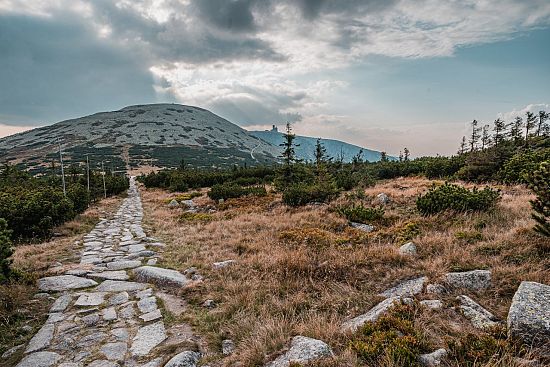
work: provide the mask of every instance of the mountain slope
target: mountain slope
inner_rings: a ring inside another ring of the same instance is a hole
[[[177,166],[182,159],[195,166],[223,166],[274,162],[278,153],[276,148],[234,124],[202,108],[175,104],[132,105],[117,111],[97,113],[89,116],[64,121],[0,139],[0,159],[4,161],[9,160],[35,168],[46,167],[48,161],[58,159],[58,138],[61,143],[67,162],[84,162],[86,153],[96,163],[106,159],[114,169],[147,164],[161,167]]]
[[[337,140],[329,139],[320,139],[327,152],[328,156],[337,159],[343,155],[343,161],[348,162],[362,150],[362,158],[371,162],[380,160],[381,153],[380,152],[364,148]],[[298,145],[295,150],[297,157],[305,161],[313,161],[315,158],[314,154],[317,138],[296,135],[295,143]],[[271,130],[261,131],[249,131],[249,133],[277,147],[278,147],[279,155],[283,148],[279,146],[284,140],[283,134],[279,132],[275,128]]]

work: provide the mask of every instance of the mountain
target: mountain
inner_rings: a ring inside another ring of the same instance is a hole
[[[321,143],[326,149],[327,155],[336,159],[343,156],[343,161],[348,162],[361,151],[363,159],[371,162],[380,160],[381,154],[380,152],[364,148],[337,140],[329,139],[320,139]],[[297,157],[305,161],[315,161],[315,150],[317,138],[296,135],[295,142],[298,145],[295,150]],[[278,148],[278,156],[282,150],[280,145],[284,140],[283,133],[279,132],[274,125],[273,130],[259,131],[248,131],[252,135],[262,139]]]
[[[175,104],[152,104],[129,106],[117,111],[96,113],[92,115],[60,122],[0,139],[0,161],[9,161],[15,164],[22,164],[36,171],[43,170],[59,158],[58,140],[61,144],[65,161],[69,164],[75,162],[82,164],[88,154],[93,165],[97,166],[101,161],[105,161],[107,167],[120,170],[130,167],[144,166],[171,167],[178,166],[182,159],[188,164],[200,167],[217,167],[275,162],[278,154],[278,149],[236,125],[202,108]]]

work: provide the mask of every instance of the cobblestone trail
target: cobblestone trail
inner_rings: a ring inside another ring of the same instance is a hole
[[[78,266],[62,275],[39,279],[39,287],[42,292],[54,292],[58,297],[51,308],[46,322],[26,346],[25,355],[17,367],[75,367],[79,366],[102,367],[130,366],[159,367],[169,358],[155,354],[155,349],[168,338],[153,286],[142,282],[128,281],[132,272],[147,274],[152,271],[155,276],[147,281],[155,282],[162,281],[165,270],[172,285],[175,277],[183,285],[187,279],[176,272],[144,265],[156,264],[155,250],[164,245],[146,235],[141,225],[143,213],[140,197],[135,181],[132,176],[128,194],[113,219],[100,221],[91,232],[84,237],[83,248]]]

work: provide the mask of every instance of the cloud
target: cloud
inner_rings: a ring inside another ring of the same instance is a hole
[[[374,133],[390,136],[396,132],[357,130],[362,121],[357,117],[342,118],[331,105],[335,96],[345,92],[346,84],[337,77],[337,72],[361,63],[376,55],[399,58],[450,57],[460,48],[512,38],[522,32],[550,25],[550,2],[538,0],[486,0],[482,1],[384,0],[111,0],[0,0],[0,83],[11,87],[0,92],[0,108],[2,120],[17,123],[52,121],[66,117],[133,104],[168,99],[209,108],[241,125],[260,125],[296,120],[299,126],[345,134],[354,140],[361,133],[372,142]],[[319,116],[339,116],[340,125]]]
[[[508,122],[512,121],[516,117],[520,117],[524,118],[527,112],[531,112],[537,114],[540,110],[550,112],[550,104],[544,103],[538,104],[529,104],[522,108],[502,113],[497,113],[497,117],[502,119]]]

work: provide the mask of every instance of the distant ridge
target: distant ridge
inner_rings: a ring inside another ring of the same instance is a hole
[[[343,156],[343,162],[351,162],[352,158],[362,151],[362,155],[363,159],[372,162],[380,160],[381,156],[380,152],[372,150],[338,140],[321,138],[320,141],[326,149],[328,155],[336,159]],[[297,135],[295,141],[298,145],[295,150],[298,158],[307,161],[313,161],[315,158],[314,154],[317,138]],[[248,131],[252,135],[262,139],[278,148],[279,156],[282,149],[279,145],[284,141],[283,133],[279,132],[275,126],[271,130],[259,131]]]

